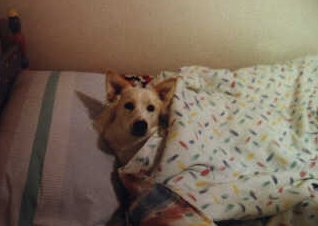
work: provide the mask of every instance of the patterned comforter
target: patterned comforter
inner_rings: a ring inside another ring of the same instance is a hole
[[[169,130],[165,136],[154,135],[126,166],[119,170],[123,182],[130,192],[133,200],[129,210],[129,217],[132,225],[178,225],[183,226],[192,225],[264,225],[271,226],[294,225],[318,225],[318,113],[318,57],[308,57],[281,64],[246,68],[235,71],[225,70],[214,70],[203,67],[184,67],[178,73],[162,72],[161,79],[173,76],[179,76],[177,87],[171,108]]]

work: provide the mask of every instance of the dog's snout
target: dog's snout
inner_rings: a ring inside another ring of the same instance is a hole
[[[144,120],[141,120],[134,122],[132,128],[131,133],[133,134],[131,135],[138,136],[143,136],[147,133],[148,125],[146,121]]]

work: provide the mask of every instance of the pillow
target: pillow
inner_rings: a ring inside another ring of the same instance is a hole
[[[103,103],[104,95],[104,75],[92,73],[46,71],[25,71],[18,78],[9,101],[1,116],[0,129],[0,225],[7,225],[9,221],[14,225],[70,225],[104,225],[109,219],[118,205],[111,181],[111,173],[113,169],[113,157],[104,153],[98,149],[97,141],[98,136],[91,125],[91,121],[86,107],[77,96],[76,91],[83,93],[92,98],[97,103]]]

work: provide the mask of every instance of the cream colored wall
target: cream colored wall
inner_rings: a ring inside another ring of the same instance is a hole
[[[0,0],[0,10],[3,16],[8,7],[13,6],[18,9],[23,19],[23,27],[28,43],[28,52],[32,68],[39,69],[61,69],[99,71],[108,67],[116,69],[122,72],[155,72],[165,69],[175,69],[181,66],[194,64],[207,65],[217,68],[224,67],[234,68],[259,63],[271,63],[304,55],[318,53],[318,0],[183,0],[60,0]]]

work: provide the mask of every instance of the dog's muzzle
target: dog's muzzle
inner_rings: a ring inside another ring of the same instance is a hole
[[[134,122],[131,129],[131,134],[135,136],[141,137],[145,135],[147,132],[148,126],[147,122],[143,120],[139,120],[139,121]]]

